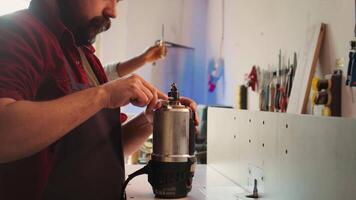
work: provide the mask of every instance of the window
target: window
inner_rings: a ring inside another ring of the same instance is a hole
[[[31,0],[8,0],[6,1],[0,1],[0,16],[14,12],[18,10],[24,9],[28,8],[30,1]]]

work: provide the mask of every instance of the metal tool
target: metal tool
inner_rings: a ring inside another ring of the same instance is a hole
[[[162,24],[162,28],[161,37],[161,41],[164,42],[164,32],[165,31],[164,27],[165,29],[164,24]]]
[[[159,43],[159,44],[162,48],[161,57],[162,59],[165,58],[166,55],[165,54],[166,49],[165,44],[164,36],[165,32],[165,28],[163,23],[162,26],[161,35],[161,39]]]
[[[179,92],[174,82],[171,86],[171,90],[168,94],[169,100],[163,103],[163,106],[154,112],[153,143],[153,151],[151,163],[151,172],[148,176],[148,180],[152,186],[155,196],[161,198],[180,198],[185,197],[192,187],[192,179],[194,172],[196,162],[196,158],[194,154],[195,131],[194,124],[194,113],[187,107],[179,103]]]
[[[350,87],[350,90],[352,98],[352,102],[354,103],[353,89],[351,88],[356,87],[356,41],[352,41],[350,42],[351,48],[349,54],[349,60],[347,73],[346,80],[346,85]]]
[[[192,181],[194,174],[196,163],[196,158],[194,153],[195,149],[195,128],[194,123],[195,115],[190,108],[181,104],[179,98],[179,92],[174,82],[171,86],[171,90],[168,94],[168,101],[164,101],[162,107],[154,111],[153,132],[153,151],[152,158],[146,166],[130,175],[123,185],[123,190],[124,192],[129,181],[136,176],[143,174],[148,174],[148,181],[151,185],[155,196],[159,198],[172,199],[186,197],[191,190],[192,186]]]
[[[279,105],[281,96],[280,90],[281,86],[281,71],[282,59],[281,50],[279,50],[279,63],[277,73],[277,80],[276,84],[274,104],[276,112],[279,112],[281,108],[280,107],[280,103]]]
[[[254,183],[253,194],[245,196],[248,198],[258,199],[259,197],[257,185],[257,179],[254,179]]]
[[[280,111],[282,112],[286,112],[288,98],[287,100],[287,91],[286,87],[287,83],[287,78],[286,71],[288,70],[283,68],[282,70],[284,73],[282,74],[280,90],[280,96],[279,103]]]
[[[287,77],[287,81],[286,85],[287,84],[286,88],[287,90],[287,95],[289,99],[291,92],[292,89],[294,76],[297,65],[297,55],[298,54],[294,53],[293,58],[293,63],[292,65],[288,65],[289,69],[288,70]]]

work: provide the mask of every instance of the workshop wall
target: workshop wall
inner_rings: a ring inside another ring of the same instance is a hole
[[[105,64],[125,60],[127,52],[126,49],[127,41],[126,36],[127,38],[127,29],[126,31],[128,12],[128,1],[121,1],[117,6],[116,10],[117,14],[117,18],[110,20],[112,21],[111,28],[107,31],[97,36],[97,39],[95,44],[96,50],[96,54],[101,60]]]
[[[187,0],[177,0],[173,1],[159,0],[142,1],[140,0],[132,0],[128,1],[123,1],[118,4],[118,18],[113,21],[111,30],[101,36],[97,42],[99,50],[97,53],[100,56],[104,63],[108,63],[119,60],[124,60],[139,55],[146,48],[152,45],[157,40],[161,38],[162,23],[165,25],[165,40],[195,48],[193,89],[193,94],[192,98],[201,103],[205,103],[205,96],[207,92],[203,88],[205,84],[205,48],[206,12],[207,0],[197,0],[193,1]],[[145,78],[146,80],[151,81],[152,73],[152,64],[139,69],[137,73]],[[129,111],[136,112],[134,108]]]
[[[297,1],[289,0],[270,0],[266,1],[254,0],[225,0],[225,11],[224,15],[222,13],[222,0],[208,0],[207,25],[207,45],[206,66],[208,66],[212,59],[219,57],[219,52],[222,30],[222,17],[225,16],[225,29],[223,51],[223,56],[225,63],[225,77],[220,82],[215,95],[211,94],[208,95],[208,102],[215,102],[219,104],[235,106],[236,87],[244,82],[244,74],[248,73],[253,65],[258,65],[263,68],[267,69],[268,65],[278,66],[278,52],[281,48],[283,54],[291,57],[294,50],[298,53],[302,52],[306,39],[311,36],[306,35],[307,30],[323,21],[328,24],[326,36],[321,52],[321,57],[320,61],[322,74],[331,73],[335,66],[335,62],[336,58],[344,58],[345,62],[344,73],[346,73],[348,60],[349,42],[353,37],[353,33],[355,22],[354,0],[301,0]],[[343,116],[356,117],[356,106],[352,103],[350,89],[343,86]],[[254,110],[258,110],[258,98],[256,93],[249,95],[249,109]],[[209,99],[212,96],[213,100]]]
[[[345,62],[344,73],[345,74],[348,61],[349,41],[353,39],[354,19],[354,0],[302,0],[298,1],[288,0],[270,0],[266,1],[250,0],[225,0],[224,16],[222,6],[223,0],[197,0],[193,1],[185,0],[168,1],[162,0],[153,0],[147,1],[131,0],[120,2],[118,6],[118,19],[113,20],[112,29],[99,38],[98,52],[105,64],[117,60],[124,60],[139,54],[156,40],[160,38],[162,23],[166,26],[166,40],[182,44],[196,48],[194,76],[194,99],[202,103],[218,105],[235,106],[236,92],[237,86],[244,83],[244,74],[248,73],[253,65],[258,65],[263,68],[270,66],[276,66],[278,62],[278,52],[281,48],[286,61],[295,51],[300,54],[304,50],[305,42],[309,36],[306,31],[322,22],[328,23],[326,37],[321,51],[320,68],[318,73],[325,74],[331,73],[335,66],[335,58],[344,58]],[[223,32],[224,39],[222,47],[223,67],[223,77],[216,81],[216,89],[212,92],[208,92],[208,76],[211,72],[210,69],[219,58],[221,42]],[[356,117],[356,106],[352,103],[350,89],[343,86],[343,116]],[[258,98],[256,93],[249,92],[249,109],[258,110]],[[152,66],[145,66],[137,72],[150,81],[151,77]],[[224,18],[224,32],[222,24]]]

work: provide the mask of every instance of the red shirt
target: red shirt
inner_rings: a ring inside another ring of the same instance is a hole
[[[68,94],[69,90],[69,81],[63,63],[68,62],[73,70],[79,83],[87,83],[86,74],[80,60],[80,56],[75,43],[73,35],[62,23],[53,10],[42,0],[32,0],[29,9],[20,11],[6,16],[0,17],[0,98],[6,97],[21,100],[41,101],[55,99]],[[8,200],[15,199],[41,199],[41,194],[46,183],[52,164],[52,155],[50,147],[32,156],[18,161],[5,164],[0,164],[0,199]],[[94,54],[94,48],[90,45],[82,48],[100,83],[107,83],[107,78],[100,62]]]

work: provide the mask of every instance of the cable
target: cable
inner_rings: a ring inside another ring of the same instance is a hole
[[[125,190],[129,182],[135,177],[141,175],[150,173],[149,172],[150,166],[148,163],[147,165],[133,173],[129,175],[125,182],[123,183],[121,193],[121,200],[126,200],[126,195]]]
[[[220,44],[219,55],[221,59],[223,55],[223,50],[225,35],[225,0],[222,0],[222,5],[221,3],[222,8],[221,10],[222,14],[221,15],[222,17],[221,26],[222,24],[221,29],[222,29],[221,32],[221,39]]]

